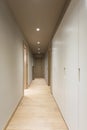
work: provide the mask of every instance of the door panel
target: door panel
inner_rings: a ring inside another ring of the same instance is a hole
[[[35,58],[34,61],[34,68],[33,69],[34,73],[33,71],[34,75],[33,73],[35,79],[36,78],[44,78],[44,59],[42,58]]]

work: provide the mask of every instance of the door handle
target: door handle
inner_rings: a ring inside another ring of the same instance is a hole
[[[78,68],[78,81],[80,81],[80,68]]]

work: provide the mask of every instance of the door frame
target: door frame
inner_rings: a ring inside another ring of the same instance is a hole
[[[28,53],[29,49],[28,51],[28,46],[24,41],[23,47],[23,51],[24,55],[23,53],[24,57],[23,63],[24,61],[23,65],[24,63],[24,73],[23,76],[24,74],[23,78],[24,84],[24,89],[27,89],[28,87]]]

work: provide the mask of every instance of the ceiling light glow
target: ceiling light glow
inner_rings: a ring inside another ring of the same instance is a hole
[[[40,31],[40,28],[36,28],[36,31]]]
[[[38,40],[37,44],[39,45],[40,43]]]

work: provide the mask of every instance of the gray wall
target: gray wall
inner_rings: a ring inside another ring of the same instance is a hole
[[[0,130],[4,130],[3,129],[7,122],[23,95],[23,39],[24,39],[16,23],[15,23],[13,18],[7,6],[4,1],[5,0],[0,0]]]

